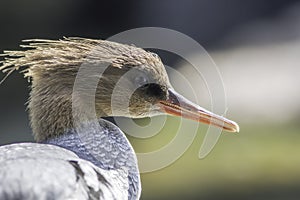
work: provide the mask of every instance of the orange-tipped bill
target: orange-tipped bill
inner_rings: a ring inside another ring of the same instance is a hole
[[[232,132],[239,132],[239,127],[237,123],[208,111],[201,107],[191,102],[178,93],[171,89],[169,89],[169,96],[167,100],[159,102],[159,105],[162,111],[171,115],[179,116],[207,124],[211,124],[217,127],[219,127],[227,131]]]

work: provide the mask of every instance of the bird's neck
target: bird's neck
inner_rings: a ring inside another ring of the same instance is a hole
[[[111,123],[103,119],[98,120],[100,121],[94,122],[83,123],[81,127],[77,127],[76,130],[73,129],[64,134],[43,141],[43,143],[52,144],[65,148],[74,152],[81,158],[89,161],[101,168],[106,170],[123,169],[128,170],[129,192],[129,199],[134,199],[138,197],[141,189],[140,182],[140,178],[136,156],[132,147],[126,137],[118,127]]]
[[[75,129],[75,126],[79,125],[83,122],[88,122],[96,119],[100,117],[107,117],[106,113],[97,108],[96,116],[90,116],[90,113],[95,113],[95,105],[87,105],[87,102],[79,103],[83,100],[75,100],[76,107],[74,110],[73,97],[73,88],[74,80],[72,79],[65,82],[61,79],[57,84],[54,80],[44,81],[36,80],[34,79],[32,84],[33,84],[28,106],[30,118],[31,125],[33,132],[35,140],[39,142],[64,134],[69,130]]]
[[[52,83],[55,81],[48,80],[46,77],[44,81],[40,80],[33,79],[32,86],[32,90],[30,94],[28,109],[29,109],[30,120],[35,140],[39,142],[47,139],[53,137],[55,137],[66,132],[67,129],[73,128],[72,101],[71,102],[72,92],[72,85],[64,84],[65,83],[60,84]]]
[[[31,123],[35,139],[39,142],[56,145],[67,149],[74,152],[81,158],[89,161],[101,168],[107,170],[112,169],[124,169],[128,171],[129,191],[129,195],[130,199],[136,199],[133,197],[138,197],[141,189],[140,182],[140,177],[135,152],[124,134],[116,125],[98,117],[106,115],[98,111],[97,116],[88,116],[95,107],[90,105],[82,104],[75,108],[76,112],[74,112],[72,93],[73,86],[70,80],[66,83],[61,83],[62,79],[58,85],[54,83],[50,88],[51,81],[37,82],[33,82],[33,85],[30,97],[29,108]]]

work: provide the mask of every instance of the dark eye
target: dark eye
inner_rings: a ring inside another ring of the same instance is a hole
[[[139,76],[135,77],[135,86],[138,88],[145,86],[149,82],[147,77],[144,75],[137,75]]]
[[[165,93],[160,85],[155,83],[149,83],[151,84],[147,84],[144,86],[142,88],[144,87],[147,95],[152,97],[156,97],[162,99],[165,95]]]

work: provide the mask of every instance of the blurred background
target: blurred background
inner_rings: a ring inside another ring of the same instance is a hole
[[[223,133],[213,151],[203,160],[198,159],[199,149],[208,126],[202,125],[192,145],[179,160],[164,169],[154,172],[142,174],[142,199],[238,199],[300,199],[300,193],[300,71],[300,2],[295,0],[242,0],[193,0],[177,1],[173,0],[155,1],[99,1],[93,0],[87,1],[61,0],[57,1],[43,0],[11,0],[9,1],[0,1],[0,53],[4,50],[18,49],[21,39],[36,38],[58,39],[64,36],[78,36],[104,39],[125,30],[141,27],[152,26],[174,29],[190,36],[202,45],[209,53],[219,68],[226,88],[228,110],[226,115],[240,124],[240,134]],[[0,87],[0,144],[7,144],[22,141],[33,141],[26,109],[30,83],[18,73],[13,73]],[[163,146],[174,137],[174,125],[179,119],[169,117],[165,128],[158,134],[146,140],[129,137],[137,152],[145,152]],[[182,74],[187,73],[188,67],[180,58],[165,52],[158,52],[166,64],[175,68]],[[201,105],[209,105],[209,98],[204,90]],[[203,83],[197,80],[191,80],[203,88]],[[5,76],[0,73],[0,80]],[[138,123],[148,123],[139,120]]]

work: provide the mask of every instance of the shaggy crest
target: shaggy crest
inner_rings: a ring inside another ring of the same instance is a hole
[[[0,71],[8,74],[1,80],[0,84],[13,72],[22,68],[24,69],[20,72],[26,77],[38,77],[42,75],[53,73],[58,70],[61,72],[65,71],[68,72],[78,68],[82,63],[86,62],[90,63],[104,62],[110,63],[110,66],[121,68],[123,66],[140,66],[145,64],[154,66],[154,71],[156,65],[161,65],[161,59],[155,54],[133,46],[121,44],[104,40],[88,39],[84,38],[72,37],[69,38],[65,37],[63,39],[59,40],[30,39],[21,41],[29,44],[23,44],[19,46],[26,49],[23,51],[4,51],[4,54],[0,54],[0,56],[4,56],[4,61],[1,61],[2,65]]]

